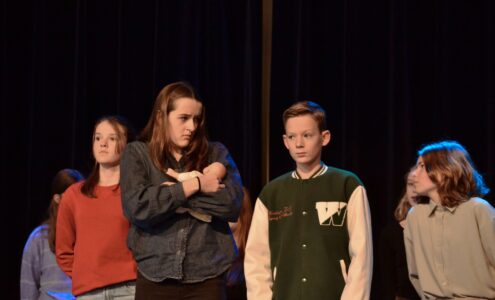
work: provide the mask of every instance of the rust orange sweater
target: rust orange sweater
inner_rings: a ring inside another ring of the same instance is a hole
[[[57,261],[63,271],[72,278],[73,284],[72,290],[74,295],[80,295],[92,290],[114,284],[136,279],[136,265],[132,255],[126,244],[127,236],[130,225],[123,213],[121,204],[120,189],[118,185],[103,187],[98,185],[95,189],[96,198],[90,198],[81,193],[81,181],[68,188],[64,193],[60,202],[57,221],[56,242],[56,255]]]

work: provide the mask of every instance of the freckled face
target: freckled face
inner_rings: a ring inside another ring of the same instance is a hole
[[[186,148],[191,142],[199,123],[202,110],[202,104],[195,99],[183,97],[175,100],[174,105],[175,109],[169,112],[168,117],[168,133],[175,152],[180,153],[182,149]]]

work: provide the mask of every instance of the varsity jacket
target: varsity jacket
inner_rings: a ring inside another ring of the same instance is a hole
[[[291,172],[277,178],[265,186],[256,202],[253,218],[245,253],[245,272],[249,299],[255,300],[282,299],[335,299],[354,300],[369,299],[372,273],[372,243],[370,213],[365,188],[357,177],[352,173],[323,165],[319,172],[309,179],[300,179],[296,171]]]

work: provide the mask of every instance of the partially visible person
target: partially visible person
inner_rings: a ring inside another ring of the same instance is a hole
[[[225,176],[227,171],[224,165],[218,162],[214,162],[209,165],[203,169],[203,173],[196,170],[185,172],[180,173],[171,168],[168,168],[166,174],[174,178],[179,182],[183,182],[191,179],[196,178],[204,174],[212,174],[217,177],[218,180],[222,180]],[[189,213],[194,217],[205,222],[211,222],[212,216],[191,209],[186,207],[180,207],[175,211],[178,213]],[[169,185],[174,184],[173,182],[166,182],[165,185]]]
[[[409,209],[418,203],[418,198],[415,191],[410,170],[406,175],[405,181],[406,185],[405,190],[394,212],[394,220],[391,224],[384,228],[380,236],[379,249],[379,258],[380,280],[382,295],[380,299],[385,300],[415,300],[420,299],[410,281],[408,274],[403,231],[406,226],[406,219]]]
[[[71,280],[59,267],[56,262],[55,255],[55,242],[57,213],[61,196],[69,186],[83,179],[83,177],[79,171],[72,169],[63,169],[58,172],[52,180],[51,191],[51,199],[48,211],[48,219],[41,225],[35,228],[29,237],[24,248],[21,267],[20,288],[20,298],[24,300],[73,299],[75,298],[71,293]]]
[[[93,135],[93,154],[95,161],[94,167],[88,178],[83,182],[72,185],[63,195],[58,215],[56,253],[57,261],[64,272],[72,278],[73,287],[72,292],[79,299],[134,299],[135,292],[136,264],[131,253],[127,247],[126,240],[130,225],[124,216],[121,203],[120,182],[120,157],[125,145],[134,138],[132,129],[125,119],[119,116],[107,116],[98,120],[95,125]]]
[[[243,187],[244,195],[240,212],[239,219],[235,222],[229,222],[229,225],[232,231],[239,253],[237,258],[233,263],[227,275],[227,300],[243,300],[247,299],[246,283],[244,273],[244,266],[245,248],[249,233],[253,211],[253,206],[249,191],[244,187]]]
[[[148,122],[141,135],[140,140],[127,145],[122,156],[122,202],[125,214],[131,223],[128,240],[128,244],[137,262],[139,270],[136,285],[136,299],[187,299],[218,300],[226,298],[226,274],[238,254],[228,222],[238,220],[242,197],[242,183],[238,169],[227,148],[220,143],[208,141],[206,134],[205,107],[192,86],[184,82],[176,82],[167,85],[160,91],[156,99]],[[215,174],[204,174],[169,186],[168,182],[173,182],[173,177],[166,174],[169,168],[179,173],[202,169],[214,162],[220,162],[228,170],[226,175],[221,181]],[[197,219],[186,213],[177,213],[178,207],[185,207],[212,216],[211,222],[205,222]]]
[[[495,299],[495,209],[488,202],[481,198],[489,192],[482,177],[476,169],[466,149],[456,141],[442,141],[424,146],[418,153],[417,163],[412,175],[414,189],[419,196],[429,197],[429,203],[418,205],[411,209],[407,217],[407,225],[404,231],[404,238],[410,279],[419,295],[424,299]]]

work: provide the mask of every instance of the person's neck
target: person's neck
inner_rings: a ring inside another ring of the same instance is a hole
[[[314,161],[316,162],[306,165],[307,164],[301,165],[297,165],[297,172],[301,178],[302,179],[307,179],[311,177],[318,169],[320,169],[323,163],[319,160]]]
[[[181,151],[179,151],[175,149],[173,149],[172,152],[173,157],[175,158],[177,162],[180,161],[180,160],[182,157],[183,156]]]
[[[430,199],[432,201],[438,205],[442,205],[440,196],[439,195],[437,190],[433,190],[435,191],[430,192],[428,196]]]
[[[100,165],[99,172],[99,181],[98,185],[103,186],[110,186],[118,184],[120,179],[120,165],[118,164],[114,166],[108,166]]]

